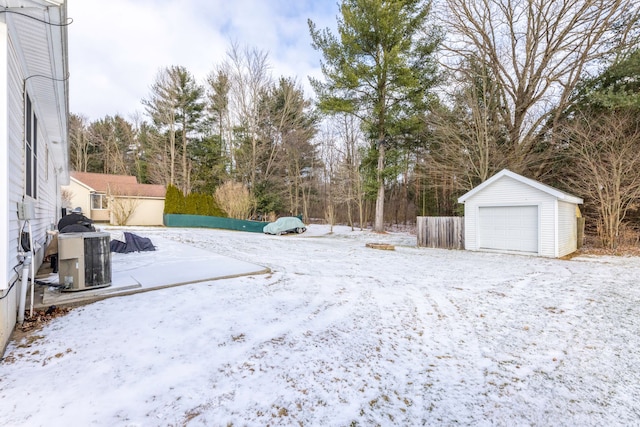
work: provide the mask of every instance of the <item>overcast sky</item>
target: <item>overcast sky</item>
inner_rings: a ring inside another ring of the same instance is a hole
[[[320,54],[312,48],[307,23],[310,17],[319,28],[335,27],[338,11],[337,0],[112,0],[108,2],[93,0],[73,0],[68,2],[68,15],[74,22],[69,28],[70,74],[70,108],[72,113],[81,114],[93,120],[109,115],[119,114],[128,119],[137,111],[143,113],[141,99],[148,97],[150,87],[160,69],[173,65],[185,66],[201,84],[209,72],[224,60],[231,41],[267,52],[274,77],[284,76],[293,77],[304,87],[308,98],[312,95],[308,82],[308,75],[321,76],[319,68]]]

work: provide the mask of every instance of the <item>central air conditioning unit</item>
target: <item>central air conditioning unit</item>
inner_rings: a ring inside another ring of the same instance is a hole
[[[111,285],[111,265],[110,234],[102,232],[83,232],[79,233],[64,233],[58,235],[58,264],[59,281],[63,291],[79,291],[106,287]]]

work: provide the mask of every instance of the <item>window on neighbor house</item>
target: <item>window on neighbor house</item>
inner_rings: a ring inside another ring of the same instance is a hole
[[[94,210],[104,210],[108,208],[108,200],[106,194],[97,193],[93,193],[92,195],[91,193],[91,209]]]
[[[33,109],[30,97],[27,94],[26,99],[25,113],[26,118],[25,129],[25,194],[33,198],[37,198],[37,188],[38,153],[37,128],[37,118]]]

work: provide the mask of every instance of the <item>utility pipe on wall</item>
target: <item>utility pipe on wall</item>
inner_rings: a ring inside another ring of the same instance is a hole
[[[32,256],[31,252],[27,252],[24,259],[23,264],[21,279],[20,297],[19,304],[19,308],[17,322],[22,325],[24,321],[24,317],[28,284],[30,266],[32,263]]]

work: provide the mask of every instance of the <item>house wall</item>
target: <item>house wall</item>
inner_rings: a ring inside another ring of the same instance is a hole
[[[11,74],[10,67],[0,67],[0,150],[4,150],[0,154],[0,242],[4,242],[5,247],[0,263],[0,354],[2,354],[7,343],[16,321],[16,287],[9,288],[15,275],[11,269],[12,263],[10,247],[12,246],[10,242],[9,217],[9,201],[10,175],[9,171],[16,167],[13,156],[8,156],[12,149],[8,146],[10,141],[8,124],[9,100],[8,87],[9,75]],[[9,53],[7,28],[5,22],[0,22],[0,64],[7,64]]]
[[[98,210],[92,209],[86,212],[83,208],[83,212],[85,212],[85,216],[86,216],[95,222],[110,222],[111,214],[110,210],[108,209],[100,209]]]
[[[110,211],[103,209],[95,210],[97,209],[91,209],[91,192],[89,188],[72,178],[69,185],[64,188],[70,193],[70,209],[79,207],[83,210],[83,215],[95,222],[110,222]]]
[[[117,203],[126,208],[130,207],[134,209],[132,214],[125,225],[138,226],[159,226],[163,225],[164,199],[160,198],[139,198],[117,197],[113,203]],[[111,217],[111,224],[116,224],[117,222],[112,212]]]
[[[577,227],[576,204],[558,201],[558,258],[574,252],[577,250]]]
[[[65,186],[65,190],[70,193],[70,204],[69,208],[74,209],[72,208],[80,207],[85,215],[91,219],[90,213],[91,209],[90,198],[90,190],[86,187],[80,184],[75,180],[71,178],[69,185]]]
[[[115,197],[115,200],[110,201],[110,209],[104,210],[91,210],[91,193],[89,188],[80,183],[76,179],[71,179],[69,186],[65,187],[70,193],[70,202],[72,208],[81,207],[86,216],[96,222],[107,222],[113,225],[117,225],[117,222],[111,209],[114,203],[118,203],[125,207],[130,206],[134,206],[134,211],[126,225],[142,226],[154,226],[163,225],[164,198],[131,197]]]
[[[538,254],[542,256],[555,257],[555,197],[511,178],[506,176],[499,179],[465,201],[465,250],[479,250],[478,243],[478,220],[479,208],[485,206],[538,206],[538,230],[539,234],[538,247]]]
[[[2,273],[3,279],[0,283],[0,322],[0,355],[3,351],[15,326],[19,299],[20,282],[14,268],[20,269],[19,249],[20,233],[23,227],[28,231],[28,224],[18,219],[18,203],[25,201],[33,203],[35,216],[30,222],[34,246],[34,255],[33,260],[34,270],[37,271],[42,262],[44,250],[50,238],[46,232],[57,222],[60,210],[60,191],[55,171],[58,167],[67,165],[53,165],[48,153],[51,142],[42,131],[41,121],[37,130],[38,145],[37,182],[36,199],[25,196],[24,129],[24,108],[23,87],[25,80],[20,57],[5,24],[0,22],[0,64],[7,63],[7,68],[0,67],[0,85],[6,92],[0,96],[0,116],[0,128],[4,127],[0,136],[6,149],[6,156],[5,170],[1,171],[7,186],[3,188],[2,198],[4,206],[0,208],[8,216],[4,218],[3,230],[6,230],[5,242],[5,256],[2,260]],[[36,117],[40,117],[38,105],[34,102],[33,107]],[[29,80],[25,88],[30,91]]]

